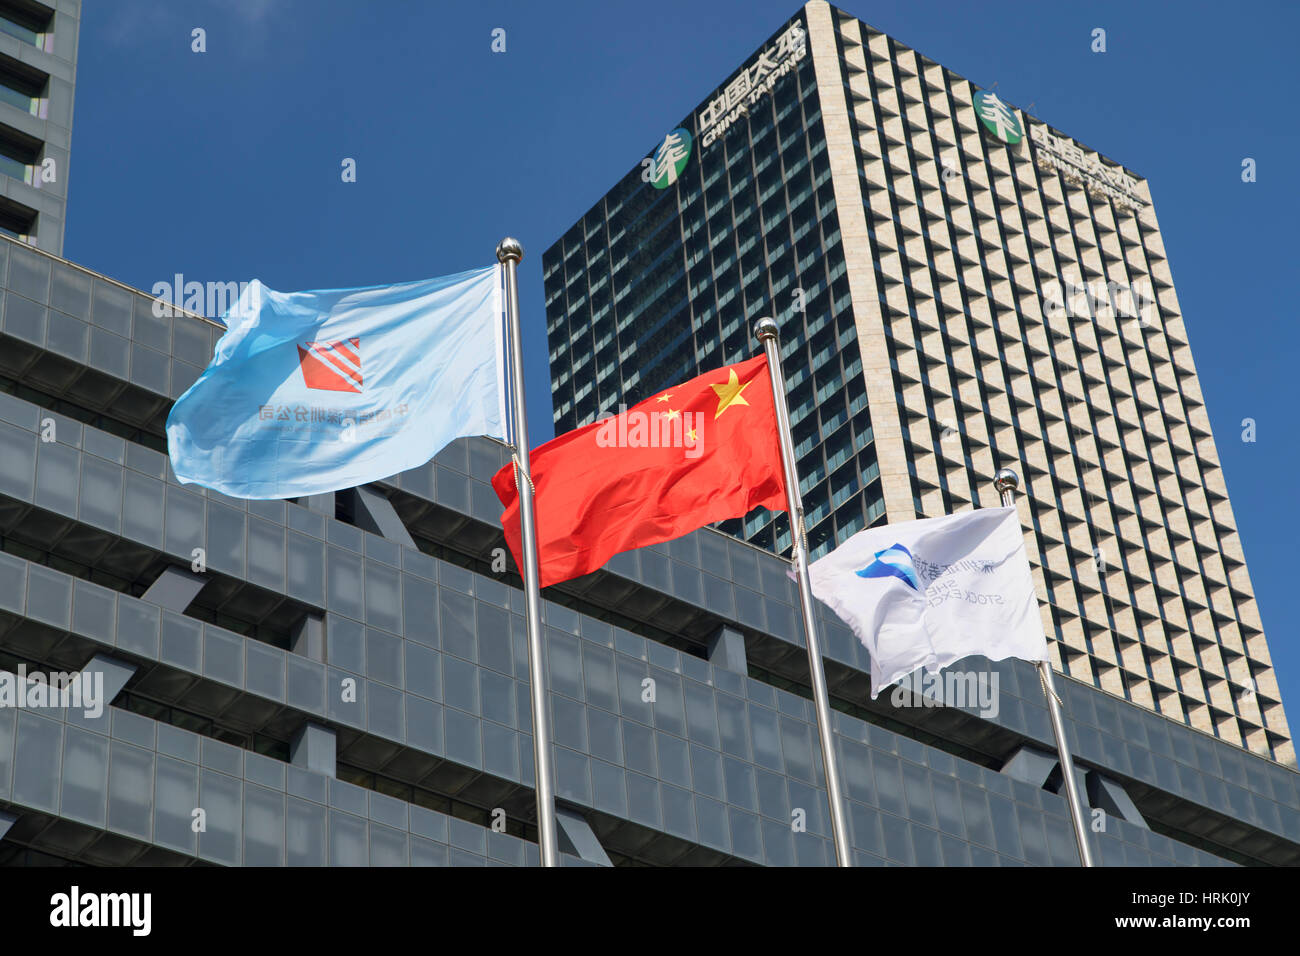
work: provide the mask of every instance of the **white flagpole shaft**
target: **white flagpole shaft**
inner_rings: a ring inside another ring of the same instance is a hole
[[[1094,867],[1084,813],[1074,774],[1074,766],[1055,689],[1051,663],[1041,660],[1037,666],[1045,694],[1063,776],[1081,867]],[[1018,485],[1018,476],[1009,469],[1001,469],[994,480],[1003,506],[1014,506],[1015,491]]]
[[[517,264],[522,257],[522,247],[515,239],[506,238],[497,246],[497,259],[503,266],[505,281],[505,303],[507,316],[511,410],[511,436],[515,446],[515,466],[522,536],[524,590],[525,594],[536,797],[541,863],[544,867],[560,866],[558,847],[551,751],[551,725],[545,675],[545,653],[540,612],[539,577],[534,511],[525,405],[521,332],[517,295]]]
[[[755,324],[754,333],[765,349],[771,380],[778,427],[792,539],[792,560],[798,582],[813,692],[830,809],[834,844],[838,867],[852,867],[853,859],[836,753],[822,655],[808,570],[808,557],[803,525],[803,509],[794,456],[783,372],[780,359],[777,322],[765,317]]]

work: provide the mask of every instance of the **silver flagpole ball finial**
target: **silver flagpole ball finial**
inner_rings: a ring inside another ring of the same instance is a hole
[[[522,246],[519,241],[511,237],[506,237],[499,242],[496,251],[496,255],[499,262],[504,263],[512,259],[517,263],[522,259],[523,251]]]
[[[764,341],[768,339],[777,337],[779,331],[779,327],[776,321],[770,317],[764,317],[756,321],[753,328],[754,334],[759,341]]]
[[[1014,491],[1018,488],[1019,480],[1017,473],[1009,468],[1002,468],[996,473],[994,481],[995,489],[1000,493],[1006,491]]]

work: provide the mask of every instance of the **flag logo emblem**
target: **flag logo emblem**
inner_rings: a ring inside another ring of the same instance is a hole
[[[854,573],[861,578],[896,577],[902,580],[915,590],[919,590],[919,582],[911,554],[905,546],[897,544],[876,553],[875,560],[866,567]]]
[[[313,389],[361,393],[363,383],[360,350],[360,337],[356,337],[334,342],[309,342],[297,346],[300,365],[306,387]]]

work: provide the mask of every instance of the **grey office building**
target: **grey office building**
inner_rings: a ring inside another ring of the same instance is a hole
[[[0,0],[0,232],[49,252],[61,255],[68,193],[69,157],[81,1],[56,0],[48,5],[34,0]]]
[[[221,329],[195,315],[158,315],[152,297],[15,239],[0,240],[0,863],[10,865],[529,865],[538,862],[522,594],[516,574],[497,571],[504,544],[490,479],[510,454],[488,438],[456,442],[429,464],[368,486],[295,501],[242,501],[176,482],[163,449],[167,410],[207,364]],[[782,558],[730,535],[706,528],[670,543],[620,555],[598,573],[546,590],[543,605],[561,847],[567,865],[829,865],[834,857],[796,598]],[[995,709],[869,694],[869,661],[855,637],[829,611],[820,618],[855,861],[863,865],[1074,865],[1077,861],[1042,695],[1034,671],[1021,661],[967,664],[999,682]],[[1091,836],[1102,865],[1300,864],[1300,786],[1293,770],[1068,676],[1058,681],[1082,787],[1101,829]],[[75,674],[96,700],[55,698],[48,679]]]
[[[239,501],[175,481],[163,450],[166,413],[207,362],[220,329],[192,315],[156,318],[150,296],[9,239],[0,243],[0,863],[423,864],[526,864],[537,861],[522,594],[516,577],[491,570],[503,540],[490,477],[509,457],[503,445],[486,439],[457,442],[430,464],[364,488],[298,501]],[[780,557],[706,528],[669,544],[620,555],[604,570],[544,594],[557,789],[566,862],[597,864],[829,864],[833,856],[796,600]],[[987,668],[1000,682],[996,715],[966,707],[894,706],[888,693],[871,701],[865,650],[830,613],[822,616],[837,737],[858,862],[865,864],[1074,864],[1076,860],[1039,683],[1029,665],[1013,660]],[[1095,850],[1103,864],[1300,863],[1300,791],[1293,770],[1069,678],[1060,679],[1068,726],[1091,805],[1106,812]],[[11,690],[18,674],[102,674],[105,707],[22,706]]]

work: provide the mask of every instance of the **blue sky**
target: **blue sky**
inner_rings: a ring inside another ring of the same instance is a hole
[[[358,3],[341,0],[117,0],[85,4],[80,44],[65,255],[143,290],[180,272],[202,282],[257,279],[281,291],[376,284],[455,272],[490,263],[499,238],[514,234],[526,248],[520,275],[532,441],[551,437],[540,253],[798,8],[794,0],[599,2]],[[1283,696],[1293,709],[1300,696],[1294,577],[1300,454],[1295,407],[1300,338],[1294,303],[1300,194],[1296,177],[1299,6],[1282,2],[1241,5],[1227,16],[1219,4],[1103,3],[1091,5],[843,0],[842,8],[1000,96],[1148,178]],[[1107,52],[1091,53],[1092,30],[1106,29]],[[1244,157],[1257,160],[1257,182],[1240,180]],[[341,162],[356,159],[357,183],[341,182]],[[191,30],[205,29],[207,52],[191,52]],[[494,28],[506,30],[506,53],[490,51]],[[1256,421],[1257,441],[1242,442],[1244,418]]]

